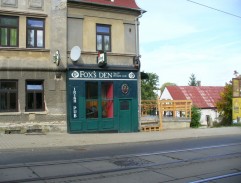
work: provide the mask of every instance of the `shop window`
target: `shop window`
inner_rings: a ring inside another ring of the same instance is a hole
[[[26,81],[26,111],[43,111],[44,109],[44,92],[43,81]]]
[[[86,82],[86,118],[98,118],[98,82]]]
[[[0,46],[3,47],[17,47],[18,45],[18,35],[19,25],[19,21],[18,17],[6,16],[0,16]]]
[[[27,47],[30,48],[44,48],[44,19],[38,19],[28,18],[27,21]]]
[[[113,83],[107,82],[103,82],[101,85],[102,101],[102,118],[113,118]]]
[[[17,81],[0,80],[0,112],[14,112],[18,111],[17,105],[18,97]]]
[[[109,25],[103,25],[97,24],[96,29],[96,50],[99,51],[111,51],[111,26]]]

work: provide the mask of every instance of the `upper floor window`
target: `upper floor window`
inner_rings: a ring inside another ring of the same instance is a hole
[[[17,103],[18,99],[18,90],[17,81],[12,80],[0,80],[0,112],[14,112],[18,111]]]
[[[27,18],[27,47],[30,48],[44,48],[45,43],[44,42],[44,36],[45,30],[44,32],[45,26],[45,24],[44,19]]]
[[[0,46],[3,47],[17,47],[18,45],[18,37],[19,23],[19,19],[18,17],[8,16],[0,16]]]
[[[109,25],[105,25],[97,24],[96,27],[96,47],[97,51],[111,51],[111,26]]]

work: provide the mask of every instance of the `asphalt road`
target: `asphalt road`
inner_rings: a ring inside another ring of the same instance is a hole
[[[241,134],[239,135],[222,136],[214,137],[204,137],[184,139],[180,139],[150,142],[130,143],[111,144],[103,145],[79,146],[59,148],[49,148],[27,149],[20,149],[6,150],[0,151],[0,165],[12,164],[37,162],[66,160],[79,159],[93,158],[102,157],[110,157],[115,156],[142,153],[151,153],[155,152],[176,150],[201,147],[218,145],[236,143],[241,142]]]
[[[0,152],[0,182],[84,182],[88,183],[121,182],[131,182],[135,183],[154,182],[191,182],[195,183],[204,182],[240,182],[241,178],[241,135],[227,136],[181,139],[161,141],[136,143],[129,143],[105,145],[85,146],[57,148],[24,149],[18,150],[5,150]]]

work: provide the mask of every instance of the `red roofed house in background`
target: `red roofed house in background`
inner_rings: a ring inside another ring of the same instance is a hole
[[[164,90],[161,96],[161,99],[182,100],[192,100],[194,106],[195,106],[201,109],[201,119],[200,121],[202,125],[207,125],[208,120],[217,121],[218,121],[218,115],[216,107],[216,102],[220,99],[220,95],[224,88],[225,87],[217,86],[167,86]]]

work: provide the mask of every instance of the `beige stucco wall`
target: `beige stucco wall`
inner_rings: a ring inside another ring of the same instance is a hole
[[[114,53],[118,53],[122,54],[125,53],[125,43],[124,22],[130,22],[134,24],[135,22],[135,16],[133,15],[127,15],[118,13],[101,11],[95,10],[88,10],[81,8],[68,8],[68,14],[71,15],[82,16],[83,18],[83,51],[90,52],[96,52],[96,24],[106,24],[111,25],[111,48],[112,48],[111,52]]]

